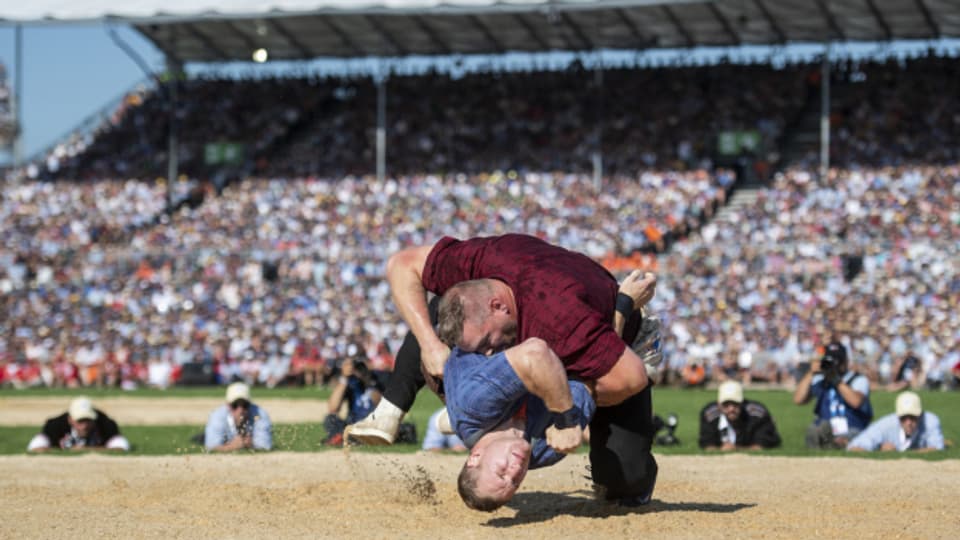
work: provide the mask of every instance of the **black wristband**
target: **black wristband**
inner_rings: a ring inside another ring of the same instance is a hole
[[[580,412],[575,405],[569,409],[561,413],[553,413],[554,419],[553,425],[558,429],[565,429],[580,425]]]
[[[616,311],[622,314],[625,319],[629,319],[633,313],[634,307],[634,301],[630,296],[622,292],[618,292],[616,300]]]

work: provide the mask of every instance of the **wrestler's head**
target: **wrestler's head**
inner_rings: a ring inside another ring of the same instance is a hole
[[[520,430],[511,429],[503,431],[493,431],[482,436],[474,445],[458,478],[458,490],[465,504],[472,509],[490,512],[502,506],[512,498],[525,477],[529,466],[532,448],[529,442],[524,439]]]
[[[516,314],[512,312],[506,299],[502,297],[492,285],[492,280],[481,279],[462,282],[452,287],[443,295],[438,310],[438,337],[450,347],[457,346],[466,352],[477,352],[489,355],[503,350],[516,343],[518,331]]]

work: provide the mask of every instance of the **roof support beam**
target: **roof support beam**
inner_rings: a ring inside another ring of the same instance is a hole
[[[227,19],[219,21],[225,26],[243,42],[245,46],[251,53],[259,47],[249,36],[240,29],[234,21]]]
[[[823,0],[816,0],[814,1],[834,35],[843,41],[846,41],[846,37],[837,23],[835,18]]]
[[[412,18],[415,23],[430,39],[434,44],[443,54],[448,55],[452,53],[450,46],[446,42],[442,41],[437,33],[429,26],[424,18],[418,15],[413,15]]]
[[[271,18],[265,18],[264,20],[265,24],[275,31],[279,35],[290,44],[293,48],[297,50],[299,54],[305,58],[313,58],[317,56],[295,37],[292,34],[286,27],[282,25],[279,19]]]
[[[215,57],[221,60],[232,60],[234,59],[216,45],[213,42],[210,38],[203,34],[195,24],[191,23],[184,23],[183,26],[190,36],[198,40],[202,45],[213,53]]]
[[[614,12],[618,18],[631,33],[634,39],[637,48],[646,48],[650,45],[651,39],[644,36],[633,20],[630,19],[626,12],[622,9],[615,9]]]
[[[892,30],[873,0],[866,0],[868,7],[884,33],[884,39],[888,41],[892,39]]]
[[[684,39],[687,47],[692,47],[695,45],[691,35],[673,11],[667,4],[662,5],[662,9],[669,19]]]
[[[941,36],[941,32],[939,27],[933,17],[924,0],[915,0],[916,5],[921,12],[927,24],[930,28],[935,38],[939,39]]]
[[[371,15],[368,15],[364,17],[369,23],[394,50],[398,56],[407,56],[410,52],[401,45],[383,25],[377,18]]]
[[[480,30],[480,31],[484,36],[486,40],[493,44],[497,52],[502,54],[506,51],[503,46],[493,34],[485,23],[475,14],[471,14],[467,16],[469,21]]]
[[[527,33],[531,36],[541,49],[548,50],[553,48],[539,36],[531,24],[524,17],[522,13],[517,13],[513,18],[523,26]]]
[[[713,15],[717,18],[724,30],[732,40],[732,45],[741,45],[741,40],[739,36],[735,31],[727,19],[713,1],[707,4]]]
[[[337,36],[340,41],[348,48],[352,50],[356,55],[365,56],[369,54],[369,52],[359,47],[344,30],[335,24],[336,17],[329,17],[319,16],[314,19],[324,25]]]
[[[786,42],[786,37],[781,27],[777,24],[776,20],[772,15],[766,5],[762,0],[754,0],[755,4],[766,20],[766,21],[777,37],[778,42],[782,44]]]
[[[560,11],[559,14],[560,18],[564,23],[568,27],[572,30],[574,34],[583,46],[584,49],[591,50],[595,48],[595,46],[591,40],[586,36],[582,30],[570,17],[566,11]]]

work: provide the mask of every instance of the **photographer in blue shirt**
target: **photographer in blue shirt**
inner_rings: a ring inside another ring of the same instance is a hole
[[[814,409],[815,419],[807,429],[805,440],[807,448],[828,448],[845,449],[849,441],[867,427],[874,416],[869,398],[870,386],[868,379],[864,375],[848,370],[848,359],[845,345],[835,340],[826,346],[824,354],[821,359],[813,361],[810,370],[800,379],[794,394],[794,404],[801,405],[808,403],[812,397],[817,399]]]

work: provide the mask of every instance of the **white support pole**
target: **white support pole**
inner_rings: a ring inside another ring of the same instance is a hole
[[[382,183],[385,179],[386,145],[386,73],[381,73],[377,81],[377,116],[376,139],[376,174],[378,182]]]
[[[821,108],[820,131],[820,175],[821,179],[825,179],[828,173],[830,162],[830,80],[831,76],[830,63],[830,47],[827,43],[822,60],[821,69]]]

